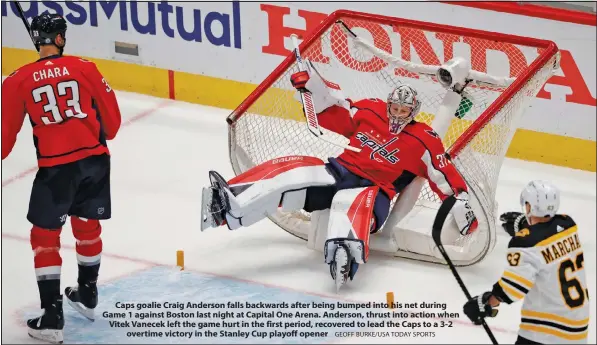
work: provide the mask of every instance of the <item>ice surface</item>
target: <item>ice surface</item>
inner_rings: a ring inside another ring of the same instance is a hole
[[[226,177],[232,176],[228,155],[226,117],[230,111],[121,92],[117,92],[124,118],[124,125],[116,140],[110,143],[113,168],[112,172],[113,219],[103,223],[104,254],[101,265],[99,318],[92,324],[80,317],[65,303],[65,343],[180,342],[241,342],[242,339],[135,339],[126,336],[126,332],[110,327],[107,319],[101,317],[102,311],[115,311],[117,301],[157,301],[171,298],[176,301],[285,300],[289,302],[302,300],[357,301],[385,301],[386,292],[394,292],[397,303],[434,302],[448,304],[446,310],[462,314],[451,322],[453,327],[418,329],[414,331],[434,331],[434,337],[339,338],[330,330],[331,337],[311,338],[308,342],[341,343],[369,342],[384,343],[488,343],[489,339],[481,327],[471,325],[461,312],[464,296],[446,266],[373,256],[339,295],[335,295],[334,286],[321,254],[307,249],[304,242],[284,232],[267,220],[241,230],[214,229],[201,233],[199,212],[201,189],[208,181],[207,170],[217,170]],[[26,120],[11,156],[2,163],[2,341],[9,343],[31,343],[24,324],[26,318],[37,314],[39,305],[29,238],[30,225],[25,218],[36,164],[30,126]],[[549,179],[562,189],[561,211],[572,215],[577,221],[584,248],[589,294],[595,297],[595,230],[596,186],[594,173],[506,159],[501,172],[497,194],[500,212],[518,209],[519,190],[531,179]],[[485,292],[502,273],[508,236],[500,233],[495,250],[485,261],[475,266],[459,269],[463,278],[472,294]],[[520,314],[520,303],[501,307],[499,317],[488,321],[500,343],[512,343],[516,337]],[[76,263],[73,238],[68,224],[62,231],[63,288],[76,281]],[[174,271],[177,250],[185,250],[185,272]],[[305,339],[283,339],[248,340],[301,343]],[[595,332],[589,332],[589,343],[595,343]],[[591,299],[591,316],[595,310],[595,300]],[[590,330],[595,329],[595,318],[591,317]],[[411,331],[402,328],[391,331]]]

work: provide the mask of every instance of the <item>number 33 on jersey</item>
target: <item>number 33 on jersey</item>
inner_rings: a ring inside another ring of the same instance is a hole
[[[510,242],[506,257],[507,267],[499,281],[494,285],[492,294],[504,302],[510,303],[524,298],[521,314],[520,336],[545,344],[587,343],[589,316],[589,300],[584,267],[584,256],[576,224],[570,217],[563,215],[556,215],[551,222],[536,224],[517,232]]]
[[[7,77],[2,84],[2,160],[9,155],[16,141],[16,137],[22,126],[27,113],[32,125],[38,163],[40,167],[66,164],[90,156],[109,152],[106,141],[114,138],[118,131],[121,123],[121,116],[115,94],[99,71],[94,63],[74,56],[51,56],[24,66]]]

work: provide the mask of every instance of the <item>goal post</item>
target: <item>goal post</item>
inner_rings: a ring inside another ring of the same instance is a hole
[[[393,87],[405,83],[415,87],[423,104],[416,120],[430,125],[438,132],[454,164],[469,185],[472,206],[479,220],[479,231],[464,237],[450,230],[441,241],[457,266],[471,265],[480,261],[493,249],[497,227],[497,204],[495,197],[500,168],[519,121],[524,111],[559,65],[558,47],[551,41],[344,10],[340,10],[331,14],[303,40],[299,47],[303,59],[310,61],[324,78],[340,85],[345,95],[354,100],[369,98],[385,99]],[[326,159],[341,154],[342,148],[319,139],[308,131],[297,93],[290,83],[290,75],[299,70],[294,56],[291,52],[228,117],[230,160],[235,173],[239,174],[267,160],[290,155],[306,155]],[[423,261],[443,263],[443,258],[434,246],[431,236],[431,225],[441,201],[423,178],[416,178],[392,203],[392,209],[381,233],[371,236],[371,251]],[[316,223],[326,222],[326,211],[304,212],[285,212],[280,210],[268,216],[273,222],[291,234],[306,240]],[[461,86],[447,87],[440,82],[439,68],[456,60],[467,62],[470,67]],[[348,143],[348,139],[329,131],[325,134],[341,143]]]

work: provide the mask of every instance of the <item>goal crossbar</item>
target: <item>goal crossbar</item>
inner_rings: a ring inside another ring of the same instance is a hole
[[[470,127],[454,144],[450,149],[450,155],[455,156],[470,139],[491,119],[492,114],[496,113],[513,95],[523,87],[525,81],[533,75],[551,58],[559,52],[556,44],[552,41],[494,32],[465,28],[454,26],[413,20],[347,10],[336,10],[323,21],[300,43],[299,48],[302,52],[312,46],[321,34],[327,30],[339,20],[346,18],[369,21],[380,24],[388,24],[444,33],[459,35],[465,30],[468,37],[489,40],[498,40],[505,43],[518,44],[542,49],[541,53],[523,73],[516,79],[512,83],[485,111],[475,125]],[[289,67],[297,59],[290,51],[287,56],[263,81],[227,118],[227,122],[231,125],[242,116],[264,91],[273,85],[277,77],[284,69]]]
[[[299,48],[305,59],[318,64],[318,71],[334,82],[339,82],[346,94],[356,99],[381,98],[391,88],[404,83],[411,84],[417,89],[424,105],[416,120],[429,124],[442,139],[452,162],[462,175],[469,187],[471,205],[479,219],[479,231],[460,239],[458,232],[445,231],[448,251],[456,256],[455,265],[471,265],[480,261],[493,249],[497,228],[497,203],[495,196],[500,168],[524,110],[559,66],[559,50],[552,41],[338,9],[305,36]],[[305,155],[325,159],[341,153],[336,146],[315,138],[306,131],[299,101],[290,82],[290,74],[298,70],[295,54],[290,53],[228,117],[230,160],[235,173],[239,174],[265,161],[289,155]],[[431,262],[443,262],[428,234],[432,226],[426,221],[433,218],[441,201],[423,177],[418,177],[399,193],[400,197],[392,201],[391,211],[380,235],[371,240],[372,249],[402,257]],[[305,240],[317,219],[325,221],[326,211],[307,212],[279,210],[267,216],[287,232]],[[452,87],[446,87],[447,82],[438,72],[439,67],[452,69]],[[344,143],[349,139],[337,133],[329,133],[332,140]],[[463,68],[454,69],[453,61],[464,61]],[[441,50],[446,64],[442,65]],[[471,61],[466,62],[470,50]]]

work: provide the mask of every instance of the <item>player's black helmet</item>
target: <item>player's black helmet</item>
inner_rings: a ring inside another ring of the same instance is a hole
[[[50,45],[48,44],[56,45],[55,40],[60,33],[64,40],[67,28],[67,24],[65,20],[61,15],[57,14],[44,13],[33,18],[31,25],[31,34],[38,52],[41,45]],[[60,47],[60,53],[62,55],[63,47]]]

